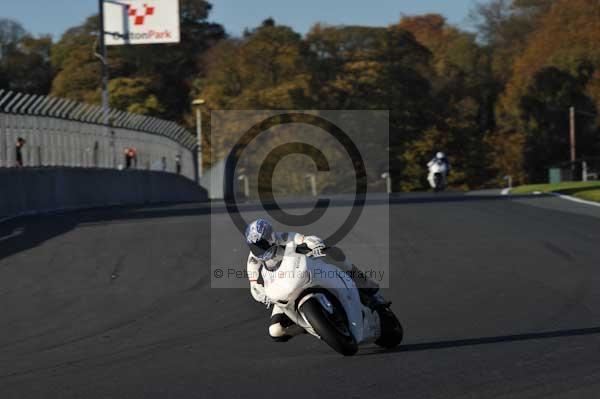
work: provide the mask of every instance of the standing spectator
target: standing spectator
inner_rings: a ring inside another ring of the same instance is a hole
[[[23,162],[22,149],[25,144],[26,144],[26,140],[21,137],[18,137],[16,143],[16,166],[19,167],[23,167]]]
[[[94,143],[92,159],[93,165],[95,167],[99,167],[99,143],[100,142],[96,141]]]
[[[136,168],[137,168],[137,151],[135,147],[132,147],[128,150],[130,150],[130,155],[133,167]]]
[[[129,147],[124,149],[125,159],[125,167],[126,169],[130,169],[132,167],[137,167],[137,150],[133,147]]]
[[[165,172],[167,168],[167,161],[166,157],[162,156],[164,157],[161,157],[161,163],[162,171]]]
[[[129,169],[131,166],[131,161],[132,161],[130,153],[130,148],[126,148],[124,149],[125,163],[125,169]]]
[[[177,154],[175,158],[176,172],[177,174],[181,174],[181,155],[179,154]]]

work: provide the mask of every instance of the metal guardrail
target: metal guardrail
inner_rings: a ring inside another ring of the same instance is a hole
[[[17,154],[16,143],[19,137],[27,141],[21,150],[24,167],[56,166],[112,168],[119,169],[126,165],[124,152],[126,148],[135,148],[137,153],[133,166],[138,169],[161,170],[172,172],[177,172],[179,166],[181,174],[191,179],[196,178],[196,138],[183,127],[173,122],[151,117],[128,113],[111,108],[109,114],[110,126],[105,126],[102,122],[102,107],[54,97],[0,90],[0,167],[17,167]]]

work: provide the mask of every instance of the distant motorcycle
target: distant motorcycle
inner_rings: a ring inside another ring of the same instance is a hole
[[[374,310],[362,304],[354,281],[340,269],[327,262],[327,257],[313,256],[311,252],[304,253],[292,242],[286,245],[283,259],[279,267],[272,272],[263,267],[261,272],[264,282],[265,292],[271,303],[281,308],[289,318],[312,335],[326,342],[329,346],[342,355],[351,356],[357,352],[359,344],[373,342],[385,348],[392,348],[400,344],[403,337],[403,330],[400,323],[389,307],[383,306]]]
[[[447,165],[443,162],[432,162],[429,166],[429,173],[428,180],[431,186],[435,192],[439,192],[445,190],[446,186],[446,178],[448,171]]]

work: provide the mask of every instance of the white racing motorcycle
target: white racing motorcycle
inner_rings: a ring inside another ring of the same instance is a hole
[[[446,164],[442,162],[433,162],[429,167],[429,177],[428,179],[431,186],[436,192],[445,190],[446,185],[446,178],[448,170]]]
[[[362,304],[354,281],[342,270],[326,262],[327,257],[316,257],[310,252],[305,254],[291,242],[286,245],[283,259],[277,269],[273,271],[262,268],[262,273],[266,295],[272,303],[281,308],[290,319],[310,334],[324,341],[336,351],[346,356],[355,355],[359,344],[373,342],[385,348],[392,348],[400,344],[403,336],[402,326],[387,305],[374,310]]]

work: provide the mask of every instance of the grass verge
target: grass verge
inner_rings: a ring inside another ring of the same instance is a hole
[[[509,192],[512,194],[526,194],[536,192],[540,192],[544,193],[553,192],[569,195],[586,200],[600,202],[600,181],[594,181],[592,182],[565,182],[554,184],[545,184],[527,185],[516,187]]]

